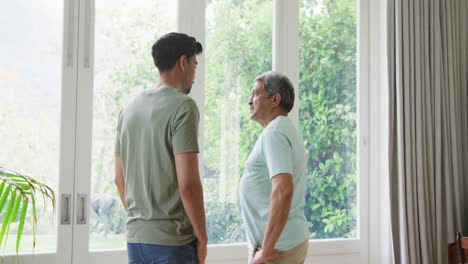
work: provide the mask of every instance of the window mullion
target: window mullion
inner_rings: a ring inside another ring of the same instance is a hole
[[[205,87],[205,53],[206,49],[205,32],[205,19],[206,0],[178,0],[177,15],[177,31],[194,37],[203,45],[204,51],[201,55],[197,57],[198,63],[195,82],[192,88],[190,96],[195,100],[198,106],[200,113],[199,138],[199,149],[202,150],[204,145],[204,109],[205,95],[204,91]],[[203,151],[200,151],[199,156],[199,163],[204,164],[204,158]],[[204,166],[200,166],[200,175],[204,175]]]
[[[299,1],[297,0],[286,1],[280,0],[274,0],[273,17],[273,70],[283,73],[290,78],[295,90],[296,100],[293,108],[289,115],[296,127],[298,127],[299,121]]]

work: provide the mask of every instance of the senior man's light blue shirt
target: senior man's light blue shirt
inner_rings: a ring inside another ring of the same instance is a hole
[[[247,160],[245,170],[241,179],[240,188],[240,203],[249,249],[252,250],[262,245],[266,230],[268,220],[273,177],[281,173],[291,174],[293,178],[294,190],[290,211],[285,227],[275,247],[278,251],[287,251],[305,241],[309,235],[307,222],[304,211],[306,188],[306,152],[302,138],[290,119],[285,116],[279,116],[268,124],[259,137]]]

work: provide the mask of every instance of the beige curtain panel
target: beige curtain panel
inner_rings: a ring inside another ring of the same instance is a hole
[[[467,232],[468,210],[466,200],[468,176],[468,124],[467,120],[468,104],[467,98],[468,0],[388,0],[388,26],[389,122],[390,131],[389,146],[391,216],[394,260],[398,264],[440,264],[447,263],[447,243],[453,241],[456,230]]]

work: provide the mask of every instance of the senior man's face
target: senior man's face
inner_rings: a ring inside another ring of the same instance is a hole
[[[263,120],[271,110],[273,106],[271,98],[268,98],[264,86],[263,81],[256,81],[254,86],[252,90],[251,96],[249,100],[250,110],[250,117],[252,120],[259,121]]]

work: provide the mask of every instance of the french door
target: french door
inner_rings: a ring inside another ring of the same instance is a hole
[[[118,114],[123,105],[137,93],[154,85],[158,75],[151,58],[151,47],[155,39],[167,32],[176,30],[176,1],[164,0],[97,0],[80,0],[79,46],[78,53],[83,55],[79,60],[77,92],[76,165],[74,189],[76,210],[88,212],[85,223],[74,225],[73,239],[74,243],[72,263],[127,263],[126,253],[125,230],[126,216],[114,184],[114,151],[116,124]]]
[[[45,207],[38,198],[38,226],[36,250],[32,253],[32,229],[30,216],[26,220],[19,256],[15,256],[15,248],[17,225],[12,225],[5,249],[2,248],[2,263],[70,263],[72,252],[73,212],[72,208],[74,172],[75,166],[76,105],[77,59],[78,55],[76,39],[79,3],[75,1],[50,0],[29,1],[3,1],[0,11],[0,34],[2,38],[0,45],[0,77],[1,81],[0,94],[0,136],[2,143],[0,154],[0,162],[2,166],[31,176],[52,187],[56,193],[58,208],[55,220],[51,205]]]
[[[156,82],[157,73],[151,61],[151,44],[163,32],[176,31],[176,1],[162,0],[98,0],[43,0],[33,1],[21,0],[3,2],[0,12],[0,21],[9,26],[0,28],[1,36],[9,41],[1,41],[0,77],[2,81],[0,101],[0,112],[2,147],[0,151],[0,165],[34,177],[52,187],[56,193],[57,207],[55,215],[51,207],[38,205],[38,233],[36,246],[33,253],[31,226],[25,226],[19,255],[15,254],[16,228],[11,229],[7,246],[0,256],[2,263],[126,263],[125,240],[125,214],[113,184],[115,124],[116,116],[122,105],[136,93]],[[131,78],[133,71],[138,71],[141,79]],[[142,59],[147,67],[142,69],[134,66],[142,64]]]

